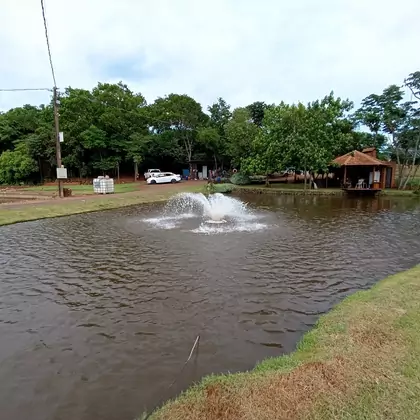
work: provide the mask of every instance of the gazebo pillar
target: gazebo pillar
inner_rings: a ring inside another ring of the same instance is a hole
[[[385,189],[386,173],[386,167],[382,166],[380,170],[380,187],[381,189]]]

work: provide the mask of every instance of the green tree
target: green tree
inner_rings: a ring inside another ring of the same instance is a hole
[[[305,171],[305,188],[307,170],[313,175],[317,172],[327,172],[331,162],[338,152],[347,149],[352,141],[353,125],[347,114],[353,106],[351,102],[337,98],[332,93],[319,101],[312,102],[306,106],[302,104],[290,105],[282,103],[278,106],[270,108],[266,110],[261,132],[254,142],[250,156],[246,161],[247,172],[257,171],[267,176],[275,171],[279,171],[288,167],[292,167]]]
[[[362,100],[361,107],[356,111],[355,116],[356,120],[369,128],[369,130],[373,133],[374,137],[374,142],[371,146],[376,146],[376,139],[379,134],[381,130],[383,118],[383,110],[381,104],[381,99],[380,95],[372,94]]]
[[[217,102],[208,107],[208,110],[210,114],[210,122],[209,126],[217,130],[218,134],[218,138],[213,134],[213,140],[209,142],[203,142],[202,135],[200,142],[207,154],[210,152],[211,156],[215,159],[215,165],[223,167],[225,162],[230,162],[231,158],[228,153],[228,142],[226,132],[226,126],[232,116],[230,109],[230,107],[223,98],[218,98]]]
[[[230,112],[230,107],[223,98],[218,98],[217,102],[216,102],[207,108],[210,114],[210,120],[211,126],[217,129],[219,133],[220,138],[224,140],[226,136],[225,135],[225,127],[232,115],[231,110]]]
[[[295,163],[296,133],[295,128],[300,124],[296,120],[298,108],[291,109],[288,105],[281,103],[281,104],[266,111],[262,127],[252,140],[250,153],[242,158],[242,164],[241,168],[248,174],[257,174],[266,176],[266,184],[268,185],[268,178],[272,173],[277,172],[286,166]],[[254,123],[250,123],[255,127]]]
[[[261,127],[263,123],[265,112],[268,107],[265,103],[266,102],[257,101],[247,106],[246,108],[249,112],[250,117],[253,123],[259,127]]]
[[[382,128],[384,132],[390,135],[391,139],[391,148],[396,157],[399,170],[399,176],[398,185],[400,189],[403,184],[403,178],[402,176],[405,164],[403,154],[403,149],[401,141],[404,137],[397,134],[403,127],[410,112],[411,104],[409,103],[402,103],[404,93],[401,87],[396,85],[392,85],[385,89],[379,99],[379,103],[381,107],[382,117]]]
[[[67,89],[61,99],[60,111],[63,131],[66,133],[63,148],[64,164],[77,169],[80,177],[89,173],[94,174],[98,170],[105,172],[116,171],[118,177],[121,162],[126,161],[128,151],[133,149],[129,144],[134,133],[147,134],[147,122],[145,117],[146,101],[142,95],[134,93],[124,83],[120,82],[116,84],[99,83],[91,92],[83,89]],[[100,140],[97,135],[100,131],[93,132],[93,127],[101,131]]]
[[[416,72],[410,74],[406,80],[405,78],[405,84],[411,91],[414,97],[418,100],[420,100],[420,71],[416,71]]]
[[[235,109],[229,122],[225,126],[225,130],[227,142],[227,154],[231,157],[231,161],[234,166],[241,166],[241,160],[246,157],[251,153],[253,143],[260,129],[252,122],[249,111],[245,108],[238,108]]]
[[[198,142],[202,147],[214,160],[215,168],[218,168],[218,158],[223,151],[223,147],[221,138],[219,132],[216,128],[212,127],[203,127],[198,130]]]
[[[1,153],[0,158],[0,184],[4,184],[9,185],[23,182],[38,169],[36,161],[29,156],[27,145],[23,142],[19,142],[13,151],[7,150]]]
[[[171,94],[163,98],[158,98],[150,107],[151,112],[152,130],[159,135],[165,131],[172,131],[183,146],[187,163],[191,164],[192,158],[194,150],[197,146],[197,132],[199,128],[207,124],[209,117],[203,113],[201,105],[192,98],[187,95]]]

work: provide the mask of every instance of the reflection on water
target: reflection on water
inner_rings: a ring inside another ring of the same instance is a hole
[[[188,217],[179,228],[159,229],[143,220],[151,220],[159,216],[162,206],[142,207],[33,222],[0,228],[0,405],[4,419],[128,419],[155,405],[186,359],[197,334],[201,334],[200,353],[195,373],[189,366],[171,392],[176,393],[203,374],[247,369],[263,358],[291,351],[302,333],[310,328],[319,316],[351,292],[368,287],[380,278],[418,263],[420,259],[420,222],[418,200],[369,199],[343,199],[339,197],[263,196],[243,196],[253,209],[264,229],[252,231],[234,231],[212,236],[195,231],[198,221]]]

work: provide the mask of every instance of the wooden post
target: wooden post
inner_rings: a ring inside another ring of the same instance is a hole
[[[347,168],[348,167],[344,166],[344,179],[343,186],[346,187],[347,183]]]
[[[386,175],[386,167],[381,167],[381,172],[380,181],[381,189],[385,189]]]
[[[61,168],[62,161],[61,160],[61,148],[59,132],[59,120],[58,105],[57,101],[58,101],[57,89],[58,88],[54,87],[53,92],[53,98],[54,118],[55,126],[56,148],[56,152],[57,168]],[[57,178],[58,182],[58,185],[59,197],[63,197],[63,187],[61,179]]]
[[[372,180],[372,184],[374,184],[371,186],[375,189],[379,188],[378,187],[378,183],[376,182],[375,181],[376,170],[376,166],[373,166]]]

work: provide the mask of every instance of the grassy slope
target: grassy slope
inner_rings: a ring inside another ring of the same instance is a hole
[[[57,199],[53,202],[44,203],[42,202],[25,204],[7,207],[0,207],[0,226],[19,222],[77,214],[81,213],[111,209],[138,204],[162,201],[166,200],[171,196],[177,193],[187,191],[193,192],[202,190],[202,186],[191,184],[178,184],[168,187],[154,186],[145,188],[137,192],[118,195],[107,195],[103,197],[94,196],[83,199]]]
[[[314,329],[305,335],[293,354],[265,360],[251,372],[229,375],[208,377],[174,401],[169,402],[150,417],[155,420],[211,420],[215,419],[244,420],[307,419],[419,419],[420,402],[420,266],[390,277],[380,282],[370,290],[356,293],[346,299],[325,316],[321,317]]]
[[[257,191],[276,194],[276,193],[281,194],[282,193],[289,194],[300,194],[305,192],[303,184],[272,184],[269,188],[264,185],[253,184],[255,185],[240,186],[236,186],[236,188],[253,191]],[[312,189],[308,187],[306,191],[307,194],[318,195],[343,195],[343,191],[338,188],[320,188],[316,190]],[[405,196],[412,197],[416,195],[410,190],[405,190],[387,189],[383,191],[382,190],[381,195],[390,196]]]
[[[93,194],[93,185],[68,185],[64,184],[64,188],[70,188],[73,195],[80,195]],[[22,188],[21,190],[23,191],[41,193],[54,193],[58,192],[58,187],[55,185],[50,185],[46,186],[38,186]],[[115,184],[115,193],[119,193],[132,192],[138,190],[141,184],[133,182],[134,183],[119,184]]]

